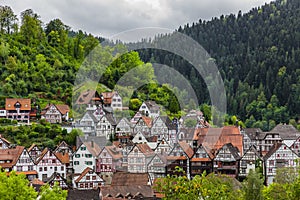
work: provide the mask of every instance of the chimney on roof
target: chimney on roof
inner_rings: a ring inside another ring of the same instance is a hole
[[[91,141],[91,147],[94,148],[94,141]]]

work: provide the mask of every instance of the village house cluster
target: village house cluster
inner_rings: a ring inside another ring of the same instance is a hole
[[[84,135],[77,138],[76,148],[71,147],[63,141],[54,149],[40,149],[34,144],[29,148],[13,145],[0,135],[0,166],[7,172],[14,170],[18,173],[24,173],[34,186],[48,183],[52,186],[56,181],[64,189],[69,189],[69,196],[76,195],[77,199],[93,199],[96,195],[98,199],[136,199],[140,198],[155,199],[159,198],[152,186],[157,178],[164,177],[168,174],[186,175],[189,179],[204,173],[222,173],[242,181],[251,169],[262,167],[266,185],[272,183],[277,169],[283,167],[296,167],[300,152],[300,133],[291,125],[278,124],[273,130],[266,132],[256,128],[250,128],[242,129],[237,126],[227,126],[220,128],[212,128],[205,120],[200,111],[191,111],[185,116],[180,119],[171,119],[167,116],[160,116],[160,106],[153,101],[144,101],[138,112],[130,119],[124,117],[119,119],[113,117],[114,110],[123,110],[122,99],[117,92],[110,92],[99,94],[95,91],[89,90],[79,95],[76,103],[85,107],[85,111],[81,118],[74,121],[70,127],[82,130]],[[7,118],[29,123],[30,115],[30,100],[24,99],[7,99],[5,109]],[[56,105],[50,104],[43,110],[42,115],[48,121],[54,123],[60,123],[68,118],[69,107],[62,105]],[[184,122],[189,119],[197,120],[197,125],[193,128],[186,127]],[[183,171],[175,170],[179,166]],[[110,141],[113,137],[114,141]]]

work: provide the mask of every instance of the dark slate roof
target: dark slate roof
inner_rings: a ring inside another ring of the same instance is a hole
[[[148,173],[138,173],[120,172],[115,172],[112,177],[112,181],[111,185],[114,186],[147,186],[149,178]]]
[[[88,142],[93,141],[101,148],[102,148],[107,145],[107,140],[106,136],[77,136],[76,146],[77,148],[84,142]]]
[[[295,140],[300,136],[300,132],[292,125],[286,125],[280,124],[278,125],[271,130],[271,132],[274,132],[279,133],[280,137],[284,140],[291,139],[295,139]]]
[[[111,125],[115,126],[117,124],[115,119],[112,113],[106,113],[105,118],[106,116],[106,118],[110,123]]]
[[[160,109],[159,105],[154,101],[152,101],[149,100],[144,102],[146,104],[150,111],[156,111]]]
[[[92,113],[95,111],[89,110],[85,112],[87,113],[85,114],[88,114],[96,124],[98,121],[94,114]]]
[[[113,197],[118,198],[118,197],[123,199],[125,197],[126,199],[130,197],[130,198],[135,199],[144,199],[148,197],[154,197],[154,193],[150,185],[127,185],[125,186],[104,186],[100,188],[101,192],[103,197]]]
[[[242,157],[242,158],[249,152],[254,152],[259,158],[260,159],[262,160],[262,156],[261,158],[260,154],[255,145],[251,145],[250,148],[245,151]]]
[[[165,124],[168,128],[170,130],[176,130],[176,125],[172,123],[171,119],[167,116],[160,116],[161,119]]]
[[[261,132],[262,134],[262,130],[259,128],[246,128],[244,129],[245,133],[245,135],[246,133],[251,140],[255,140],[256,139],[256,135],[257,137]]]
[[[233,156],[235,160],[238,160],[242,157],[240,157],[238,148],[233,146],[231,143],[228,143],[226,144],[221,148],[218,150],[217,155],[221,149],[223,149],[224,146],[228,146],[226,147],[228,148],[230,152]]]
[[[98,189],[96,190],[92,189],[90,190],[68,190],[68,193],[67,200],[100,200],[99,194],[100,190]]]
[[[194,136],[195,128],[180,128],[179,133],[182,133],[180,132],[184,133],[184,138],[180,139],[183,140],[187,140],[192,141]]]

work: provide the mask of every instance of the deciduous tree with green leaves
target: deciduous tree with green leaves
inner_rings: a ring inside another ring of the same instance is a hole
[[[29,185],[29,181],[27,180],[25,175],[21,174],[17,175],[14,171],[10,172],[8,177],[7,172],[3,172],[0,168],[0,199],[4,199],[25,200],[35,200],[37,197],[37,193],[33,187]]]

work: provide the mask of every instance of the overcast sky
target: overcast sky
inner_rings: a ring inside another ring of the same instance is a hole
[[[61,19],[65,24],[70,26],[74,30],[81,30],[95,35],[109,38],[111,36],[127,30],[145,27],[159,27],[173,30],[184,24],[189,23],[196,22],[200,19],[210,20],[213,17],[218,17],[223,14],[226,15],[232,13],[236,15],[240,9],[244,13],[255,7],[263,5],[272,0],[0,0],[1,4],[10,6],[18,16],[23,11],[29,8],[41,16],[41,20],[46,24],[51,20],[57,18]]]

